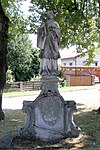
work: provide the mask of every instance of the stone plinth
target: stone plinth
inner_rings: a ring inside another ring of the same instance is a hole
[[[23,128],[21,128],[20,132],[21,136],[32,136],[43,141],[50,142],[55,142],[67,137],[77,137],[79,134],[79,132],[76,127],[73,121],[73,114],[76,110],[76,103],[73,101],[65,101],[58,91],[58,86],[57,88],[58,79],[54,76],[53,78],[53,76],[49,78],[45,76],[45,77],[42,78],[42,90],[38,97],[34,100],[36,101],[24,101],[23,104],[23,112],[26,113],[26,119],[25,124]]]

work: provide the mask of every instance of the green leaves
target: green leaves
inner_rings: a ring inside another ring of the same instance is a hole
[[[86,50],[91,51],[91,53],[94,57],[94,51],[98,48],[96,47],[95,46],[95,42],[98,43],[99,49],[100,47],[100,2],[97,0],[87,0],[89,1],[79,0],[52,0],[54,1],[46,0],[31,0],[31,2],[33,5],[33,10],[35,11],[34,7],[38,9],[38,12],[41,16],[41,12],[46,11],[49,9],[53,10],[54,14],[55,12],[55,17],[56,21],[60,24],[61,30],[61,47],[69,46],[73,45],[77,45],[78,49],[79,49],[82,51],[84,49],[88,49]],[[90,51],[89,53],[89,59],[90,57]],[[37,23],[39,20],[38,19],[37,17]],[[89,49],[93,49],[92,51]],[[90,60],[93,61],[93,59]],[[91,58],[93,58],[92,56]]]
[[[29,80],[35,76],[39,74],[39,65],[40,67],[39,60],[39,51],[36,50],[38,49],[33,49],[32,46],[32,44],[27,34],[20,34],[20,35],[16,33],[16,34],[15,38],[11,40],[11,38],[8,44],[8,63],[9,67],[12,71],[13,76],[14,74],[15,81],[25,81]]]
[[[17,35],[17,33],[14,40],[10,40],[8,44],[8,63],[10,67],[11,71],[12,70],[15,77],[15,81],[22,81],[26,79],[27,81],[30,77],[27,80],[26,75],[29,71],[29,69],[31,62],[31,52],[32,46],[29,40],[28,41],[28,36],[24,34],[25,35]]]
[[[95,51],[100,48],[100,2],[97,0],[90,0],[86,1],[82,0],[56,0],[50,1],[52,0],[31,0],[31,2],[33,6],[31,6],[30,11],[32,12],[32,16],[31,14],[28,19],[23,18],[22,13],[20,9],[20,6],[21,0],[12,0],[10,1],[6,0],[2,0],[2,4],[5,11],[7,15],[10,19],[9,38],[9,40],[14,40],[16,33],[19,36],[24,33],[30,32],[31,33],[36,33],[40,22],[40,17],[41,13],[46,11],[49,9],[53,10],[53,11],[55,15],[55,19],[59,24],[61,28],[61,47],[69,46],[73,45],[77,45],[77,50],[79,51],[83,51],[81,50],[86,49],[88,50],[89,58],[89,60],[91,56],[91,61],[93,61],[94,54],[94,50]],[[94,45],[97,43],[98,47]],[[27,25],[29,27],[29,31],[27,27]]]

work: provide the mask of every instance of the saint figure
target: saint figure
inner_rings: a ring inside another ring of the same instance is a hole
[[[48,11],[47,14],[47,18],[45,19],[43,15],[42,18],[42,22],[38,30],[37,39],[37,47],[40,48],[40,58],[42,59],[41,61],[40,74],[43,75],[57,75],[58,71],[58,65],[57,61],[60,57],[60,54],[58,50],[59,49],[60,37],[60,29],[59,24],[55,21],[53,17],[54,17],[53,11]]]

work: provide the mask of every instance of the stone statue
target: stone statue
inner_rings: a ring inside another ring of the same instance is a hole
[[[73,121],[73,114],[75,110],[76,112],[76,103],[73,101],[64,101],[63,97],[60,94],[58,90],[58,80],[57,76],[58,70],[58,65],[57,61],[60,56],[58,49],[59,49],[60,35],[60,29],[58,24],[53,18],[54,16],[52,11],[47,11],[46,16],[42,14],[42,22],[38,30],[37,43],[37,45],[40,49],[41,66],[40,71],[41,77],[42,75],[41,81],[42,85],[41,87],[41,91],[37,98],[33,101],[24,101],[23,104],[23,110],[26,114],[26,118],[25,123],[23,127],[20,131],[20,135],[24,137],[30,137],[34,139],[34,138],[39,139],[46,142],[52,142],[54,143],[62,139],[69,137],[77,137],[79,134],[79,132],[75,125]]]
[[[42,22],[38,30],[37,39],[37,47],[40,48],[40,57],[42,60],[41,64],[40,73],[42,75],[57,75],[58,71],[58,65],[57,61],[59,57],[60,59],[60,54],[58,50],[59,49],[60,37],[60,29],[59,24],[55,21],[53,17],[54,17],[53,11],[48,11],[47,14],[47,16],[45,20],[45,16],[42,15],[41,18],[42,18]]]

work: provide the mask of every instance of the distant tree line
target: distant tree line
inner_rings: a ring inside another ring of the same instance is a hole
[[[84,55],[86,54],[82,51],[85,49],[87,49],[88,55],[88,65],[92,62],[95,56],[95,51],[100,50],[100,0],[51,0],[31,0],[32,6],[30,9],[33,13],[34,14],[38,12],[39,15],[38,16],[42,14],[40,13],[45,13],[48,9],[53,11],[55,15],[55,18],[60,25],[61,31],[61,47],[65,47],[65,46],[69,47],[73,45],[76,45],[77,49],[78,52],[82,52],[83,56]],[[30,16],[31,23],[35,21],[39,22],[39,17],[35,16],[34,17]]]
[[[29,39],[29,38],[28,34],[24,34],[18,35],[16,34],[14,38],[15,39],[9,40],[8,45],[8,52],[7,56],[8,60],[8,74],[10,69],[12,71],[10,72],[12,77],[13,77],[13,81],[17,82],[18,81],[28,81],[32,79],[32,78],[37,76],[38,74],[39,76],[39,68],[40,64],[39,59],[39,50],[36,50],[38,49],[32,47],[32,43]]]

